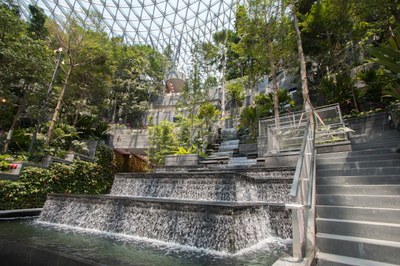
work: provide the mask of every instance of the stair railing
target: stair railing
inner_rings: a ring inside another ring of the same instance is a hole
[[[295,261],[302,261],[306,259],[311,262],[314,257],[315,251],[315,190],[316,180],[315,176],[316,170],[315,130],[316,124],[316,120],[314,112],[310,112],[308,117],[307,125],[303,139],[290,193],[290,203],[286,204],[286,208],[292,210],[292,226],[293,248],[293,252],[292,256]]]

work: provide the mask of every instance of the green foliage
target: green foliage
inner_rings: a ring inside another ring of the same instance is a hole
[[[114,99],[112,103],[114,106],[113,121],[120,121],[131,124],[136,127],[143,127],[142,123],[145,112],[148,108],[147,102],[152,94],[162,87],[162,82],[167,69],[169,59],[152,48],[144,45],[128,46],[122,43],[114,41],[112,45],[116,58],[116,68],[113,76],[111,96]]]
[[[358,93],[358,98],[364,97],[367,102],[373,102],[377,103],[381,102],[382,98],[383,95],[382,95],[385,82],[382,78],[382,70],[377,70],[371,69],[358,73],[357,75],[357,79],[362,80],[367,86],[366,90],[361,91],[357,91]]]
[[[13,152],[27,150],[29,146],[31,134],[32,134],[32,129],[28,128],[29,129],[23,128],[19,128],[21,129],[16,129],[14,132],[12,140],[10,144],[9,150]]]
[[[318,67],[313,78],[313,86],[314,90],[319,90],[323,76],[330,76],[345,72],[350,73],[354,68],[363,64],[366,48],[372,44],[376,46],[385,41],[392,32],[399,25],[400,17],[398,11],[400,7],[399,1],[385,0],[380,1],[370,0],[361,1],[333,0],[323,0],[321,1],[315,1],[304,4],[308,1],[303,1],[303,9],[306,4],[308,6],[302,10],[300,17],[301,22],[303,45],[305,54],[311,59],[310,61],[318,63]],[[355,94],[353,98],[358,97]]]
[[[228,101],[231,101],[231,104],[233,108],[241,107],[245,98],[245,89],[247,82],[247,77],[243,78],[240,78],[233,80],[227,83],[226,88]]]
[[[193,57],[193,70],[183,89],[182,88],[181,97],[177,105],[181,114],[182,118],[180,122],[181,131],[181,135],[188,133],[184,138],[186,140],[181,139],[182,142],[191,145],[195,143],[196,137],[196,133],[198,129],[198,123],[196,114],[198,113],[200,106],[204,103],[208,101],[208,90],[209,88],[205,86],[202,76],[203,72],[202,58],[203,54],[202,53],[200,44],[196,44],[192,55]]]
[[[82,113],[77,120],[75,125],[76,131],[80,139],[105,139],[106,137],[106,133],[108,129],[109,126],[107,122],[103,121],[101,121],[99,117],[95,115],[83,114]]]
[[[197,116],[199,119],[203,120],[206,127],[207,128],[216,121],[217,121],[219,116],[222,113],[216,108],[217,107],[209,102],[204,102],[200,107]]]
[[[44,40],[48,34],[48,30],[45,27],[46,16],[41,8],[40,8],[36,5],[29,5],[29,9],[32,16],[29,22],[28,31],[29,29],[29,34],[35,39],[40,39]]]
[[[274,1],[252,0],[247,2],[247,5],[239,5],[236,12],[236,28],[238,41],[232,44],[232,50],[247,61],[245,65],[246,66],[250,84],[255,85],[256,81],[259,80],[275,68],[289,65],[293,61],[295,44],[293,27],[290,19],[285,12],[285,5],[284,1]]]
[[[7,154],[4,154],[0,155],[0,171],[4,171],[3,172],[9,169],[11,162],[13,158],[12,155]]]
[[[326,77],[322,80],[321,87],[321,92],[324,98],[325,102],[329,104],[334,103],[338,103],[344,105],[351,101],[352,97],[352,93],[353,81],[347,74],[342,73],[332,77]]]
[[[186,147],[179,146],[176,148],[179,148],[175,151],[174,155],[179,155],[194,154],[198,152],[198,148],[194,145],[191,146],[186,148]]]
[[[271,110],[273,110],[274,106],[274,93],[270,92],[272,93],[264,94],[258,94],[255,98],[255,103],[258,117],[261,118],[266,117],[271,115]],[[291,96],[288,90],[284,89],[279,89],[278,92],[279,111],[284,112],[287,105],[291,106],[289,107],[294,107],[294,101]]]
[[[177,141],[175,125],[168,121],[163,121],[158,125],[149,127],[148,134],[149,143],[150,147],[149,152],[149,157],[151,162],[157,165],[161,165],[164,163],[164,159],[166,155],[172,155],[176,150],[178,146],[178,141]]]
[[[115,171],[113,168],[111,164],[113,160],[114,156],[114,152],[112,148],[105,144],[101,142],[97,145],[96,151],[95,158],[94,162],[98,165],[103,169],[103,174],[106,176],[113,176]]]
[[[373,61],[383,67],[387,71],[379,73],[381,77],[385,77],[386,85],[384,89],[385,94],[394,98],[395,99],[400,99],[400,29],[398,29],[396,33],[389,38],[387,43],[382,45],[379,47],[371,47],[366,50],[374,57]]]
[[[258,130],[259,115],[257,109],[258,108],[254,106],[250,106],[243,109],[240,115],[240,126],[243,130],[247,131],[246,133],[250,135],[250,140],[248,141],[253,143],[257,140]]]
[[[104,194],[108,192],[112,184],[113,176],[104,173],[104,169],[101,165],[77,160],[70,165],[54,163],[48,169],[31,167],[25,168],[18,182],[12,181],[0,181],[0,197],[3,199],[0,204],[0,209],[38,208],[42,207],[49,193],[63,193],[86,194]]]
[[[196,143],[201,147],[205,147],[213,142],[213,136],[216,131],[216,126],[215,126],[221,115],[221,111],[215,106],[209,102],[204,102],[200,107],[197,116],[199,127],[199,136],[197,139],[199,142],[201,139],[201,143]]]

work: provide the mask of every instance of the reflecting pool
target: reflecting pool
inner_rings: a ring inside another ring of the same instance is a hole
[[[6,221],[0,222],[0,240],[5,240],[58,254],[66,254],[68,257],[94,265],[160,265],[164,266],[199,265],[272,265],[289,247],[289,241],[276,238],[270,238],[257,245],[233,255],[179,245],[170,244],[153,240],[128,236],[120,234],[109,234],[92,230],[84,230],[76,228],[38,222],[34,219],[24,221]],[[1,265],[24,265],[22,257],[3,257],[0,250],[0,258],[3,258]]]

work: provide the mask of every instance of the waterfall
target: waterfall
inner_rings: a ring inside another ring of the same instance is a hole
[[[57,194],[49,195],[42,212],[39,221],[102,231],[148,238],[167,242],[230,253],[236,253],[241,250],[251,247],[273,235],[284,237],[290,236],[289,214],[282,206],[287,197],[290,186],[290,179],[278,175],[235,173],[166,173],[144,174],[120,174],[116,176],[110,195],[73,195]]]

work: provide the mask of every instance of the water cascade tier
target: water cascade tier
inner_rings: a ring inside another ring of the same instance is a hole
[[[154,173],[150,174],[144,173],[116,174],[110,195],[167,198],[212,201],[254,202],[259,201],[271,203],[288,203],[290,186],[292,181],[293,171],[288,170],[284,171],[273,170],[266,172],[241,172],[237,173],[227,172],[193,173]]]
[[[229,172],[191,173],[155,173],[117,174],[110,195],[75,195],[57,194],[49,195],[42,212],[39,221],[112,233],[128,235],[229,253],[235,253],[243,249],[248,248],[272,236],[286,238],[290,237],[290,213],[284,208],[293,174],[293,170],[271,171],[244,171],[239,173]]]

